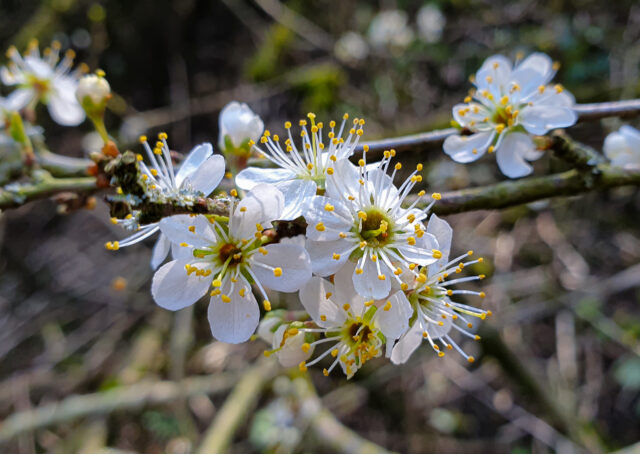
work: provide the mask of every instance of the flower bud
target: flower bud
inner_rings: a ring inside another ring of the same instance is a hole
[[[263,121],[246,104],[233,101],[225,106],[222,110],[219,117],[219,147],[227,154],[233,154],[245,157],[249,157],[251,152],[251,142],[257,142],[262,134],[264,127]]]
[[[274,333],[272,346],[280,363],[284,367],[293,367],[308,359],[313,353],[313,347],[309,346],[304,332],[300,331],[294,327],[298,324],[295,322],[289,325],[283,324]]]
[[[101,70],[94,74],[87,75],[81,78],[76,89],[76,98],[83,107],[89,116],[96,114],[102,114],[107,102],[111,97],[111,90],[108,81],[104,78],[104,74]]]

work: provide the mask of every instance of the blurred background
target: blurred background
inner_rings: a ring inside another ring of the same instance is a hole
[[[582,103],[634,98],[640,95],[640,6],[634,1],[399,1],[271,0],[174,1],[0,0],[0,46],[24,48],[34,36],[45,46],[54,38],[77,51],[78,60],[105,71],[115,93],[107,118],[108,129],[124,148],[138,151],[137,135],[167,131],[173,148],[185,153],[203,140],[217,144],[219,110],[232,99],[248,103],[274,133],[282,130],[282,123],[315,112],[321,120],[339,119],[344,112],[366,119],[365,140],[449,127],[452,106],[462,100],[470,86],[468,79],[491,54],[502,53],[511,58],[539,50],[563,64],[556,78]],[[348,382],[339,372],[323,378],[321,367],[309,370],[324,407],[354,432],[390,450],[405,453],[453,453],[640,452],[640,197],[634,187],[604,193],[557,199],[499,211],[475,212],[446,217],[455,229],[453,251],[473,250],[484,257],[482,289],[488,294],[482,304],[495,313],[481,327],[482,342],[464,345],[478,360],[471,366],[453,353],[441,359],[424,345],[405,366],[393,366],[381,359],[369,363]],[[186,453],[194,452],[238,378],[260,359],[267,344],[257,341],[233,346],[211,340],[204,302],[176,314],[157,308],[150,297],[150,242],[115,252],[104,250],[104,243],[125,236],[110,220],[100,195],[94,209],[61,213],[51,201],[40,201],[0,216],[0,418],[82,394],[97,393],[165,380],[207,376],[217,391],[102,411],[90,417],[70,418],[19,435],[0,449],[9,453]],[[313,429],[291,374],[279,373],[258,393],[233,437],[230,453],[335,453]],[[469,167],[454,163],[438,147],[403,152],[400,158],[407,165],[424,162],[427,190],[444,191],[503,180],[491,156]],[[78,158],[100,147],[87,123],[79,128],[61,128],[42,115],[50,150]],[[575,138],[600,150],[605,135],[622,123],[613,119],[574,126],[569,132]],[[548,156],[535,163],[537,175],[564,170],[567,165]],[[286,297],[277,305],[295,308],[295,297]]]

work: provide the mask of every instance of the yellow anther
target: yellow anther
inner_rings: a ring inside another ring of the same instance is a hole
[[[406,291],[408,288],[408,284],[406,283],[402,283],[401,285],[401,289],[404,291]]]
[[[342,306],[345,311],[349,311],[350,307],[351,307],[349,303],[346,303]]]
[[[335,356],[336,358],[339,352],[338,349],[333,349],[331,352],[331,356],[335,358]]]
[[[416,244],[416,238],[411,236],[407,238],[407,243],[412,246]]]
[[[266,300],[264,300],[263,303],[263,307],[265,311],[271,311],[271,305],[270,301]]]
[[[329,376],[329,372],[325,367],[323,370],[323,375],[325,376]]]
[[[304,361],[300,363],[299,363],[298,367],[301,372],[305,372],[307,371],[307,367]]]
[[[480,298],[484,298],[486,297],[486,293],[484,292],[480,292],[479,295]]]
[[[538,88],[538,92],[541,94],[543,94],[546,88],[544,85],[540,85]]]
[[[220,279],[215,279],[214,281],[213,279],[212,286],[215,287],[221,287],[222,283]]]
[[[334,211],[334,206],[332,204],[328,203],[326,203],[326,205],[324,207],[325,210],[329,212],[330,212]]]
[[[273,271],[275,277],[279,277],[282,276],[282,269],[279,267],[275,267]]]
[[[245,212],[247,211],[247,207],[243,206],[244,207],[240,207],[240,212],[244,213]]]
[[[357,214],[359,218],[363,220],[364,221],[366,221],[367,217],[367,214],[365,212],[361,211],[360,210]]]
[[[231,189],[230,191],[230,195],[233,197],[238,197],[238,193],[236,189]]]
[[[388,300],[383,308],[384,311],[389,311],[392,307],[392,305],[390,301],[389,302]]]
[[[499,135],[505,129],[505,125],[501,123],[495,126],[496,131]]]
[[[309,352],[310,348],[311,348],[310,344],[305,342],[305,343],[302,344],[301,349],[302,351],[306,353]]]
[[[432,196],[433,199],[436,200],[441,200],[442,198],[441,194],[439,193],[433,193]]]
[[[326,315],[321,315],[320,317],[321,321],[326,321],[327,319]]]
[[[363,274],[363,271],[365,271],[361,268],[356,268],[355,271],[356,274],[359,275]]]
[[[554,88],[556,92],[556,93],[560,93],[564,91],[564,89],[561,85],[557,84],[554,87]]]
[[[442,257],[442,252],[436,249],[432,249],[432,256],[437,259],[443,258]]]
[[[231,302],[231,298],[229,296],[222,294],[221,296],[221,300],[225,303],[229,303]]]
[[[182,247],[188,247],[189,245],[189,244],[185,242],[181,242],[180,245]]]
[[[343,119],[346,120],[349,118],[349,114],[347,113],[346,112],[343,116]]]
[[[386,280],[386,276],[384,274],[380,274],[379,276],[378,274],[378,278],[380,281],[384,281]]]
[[[340,254],[334,253],[333,252],[332,258],[335,260],[340,260],[341,256]]]
[[[326,173],[329,175],[333,175],[334,173],[334,169],[330,167],[328,169],[327,167]]]
[[[339,236],[341,239],[345,239],[347,236],[345,232],[341,232],[340,231]]]
[[[409,264],[409,269],[413,271],[417,266],[418,265],[414,263],[410,263],[412,264]]]
[[[473,363],[475,360],[476,359],[472,356],[469,356],[467,360],[469,363]]]
[[[326,229],[323,223],[322,222],[318,222],[315,227],[317,231],[318,231],[322,232],[326,230]]]
[[[260,223],[256,223],[256,231],[261,232],[265,229],[263,227]]]
[[[505,95],[500,99],[500,103],[504,106],[506,106],[507,105],[509,101],[509,97]]]

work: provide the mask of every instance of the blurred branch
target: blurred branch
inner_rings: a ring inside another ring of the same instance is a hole
[[[257,404],[261,392],[268,381],[272,379],[279,367],[276,361],[272,358],[262,358],[256,365],[244,371],[242,378],[237,384],[226,400],[213,422],[207,431],[201,444],[195,454],[222,453],[226,452],[238,427],[246,421],[252,407]]]
[[[327,446],[333,452],[345,454],[391,454],[388,450],[364,439],[338,421],[334,415],[323,406],[309,377],[299,378],[294,381],[295,393],[302,410],[305,414],[309,428],[312,432],[318,443]]]
[[[254,0],[257,5],[277,22],[289,29],[311,44],[321,49],[333,52],[333,41],[330,35],[319,27],[313,22],[305,18],[277,0]]]
[[[40,166],[48,171],[55,177],[65,177],[88,176],[88,167],[94,163],[91,160],[82,158],[77,158],[59,155],[47,150],[37,150],[37,159]]]
[[[441,144],[449,136],[459,132],[455,127],[393,138],[362,142],[368,145],[371,153],[379,153],[392,148],[398,152],[407,151],[420,152]],[[631,100],[585,104],[578,104],[574,106],[574,110],[578,113],[579,117],[578,121],[588,121],[611,117],[629,118],[640,115],[640,98]],[[355,149],[357,153],[362,153],[362,144]]]
[[[67,178],[61,178],[57,179],[49,176],[32,183],[16,183],[11,186],[6,186],[0,189],[0,210],[18,207],[32,201],[45,198],[62,192],[89,193],[97,189],[95,178],[89,177]]]
[[[562,130],[555,130],[550,137],[551,141],[551,148],[557,157],[581,169],[593,169],[596,165],[606,163],[604,156],[589,146],[574,141]]]
[[[117,410],[135,410],[148,405],[157,405],[200,394],[214,394],[219,393],[233,386],[237,379],[235,374],[218,374],[213,377],[195,377],[186,379],[180,382],[172,382],[168,381],[151,383],[142,383],[123,388],[118,388],[98,393],[70,397],[59,402],[49,404],[27,411],[16,413],[5,419],[0,425],[0,443],[4,443],[13,438],[26,432],[92,415],[107,414]]]

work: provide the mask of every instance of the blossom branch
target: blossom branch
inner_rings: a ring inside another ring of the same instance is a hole
[[[407,151],[420,152],[438,145],[442,144],[447,137],[458,133],[458,129],[454,128],[448,128],[440,130],[366,142],[369,147],[370,153],[379,153],[392,148],[398,152]],[[628,118],[640,115],[640,99],[598,103],[580,104],[574,105],[574,110],[578,113],[579,121],[589,121],[612,117]],[[362,153],[362,144],[356,148],[357,153]]]
[[[72,192],[78,194],[86,194],[94,192],[97,188],[96,179],[91,177],[61,178],[54,178],[47,174],[47,176],[35,182],[20,184],[18,183],[0,188],[0,210],[18,207],[32,201],[46,198],[59,193],[66,192]]]
[[[607,165],[597,165],[594,173],[584,173],[574,169],[565,172],[547,176],[535,177],[512,181],[506,181],[491,185],[445,193],[442,193],[442,199],[433,207],[433,211],[440,215],[451,214],[484,209],[500,209],[559,196],[570,196],[597,190],[603,190],[626,185],[640,185],[640,172],[613,168]]]

